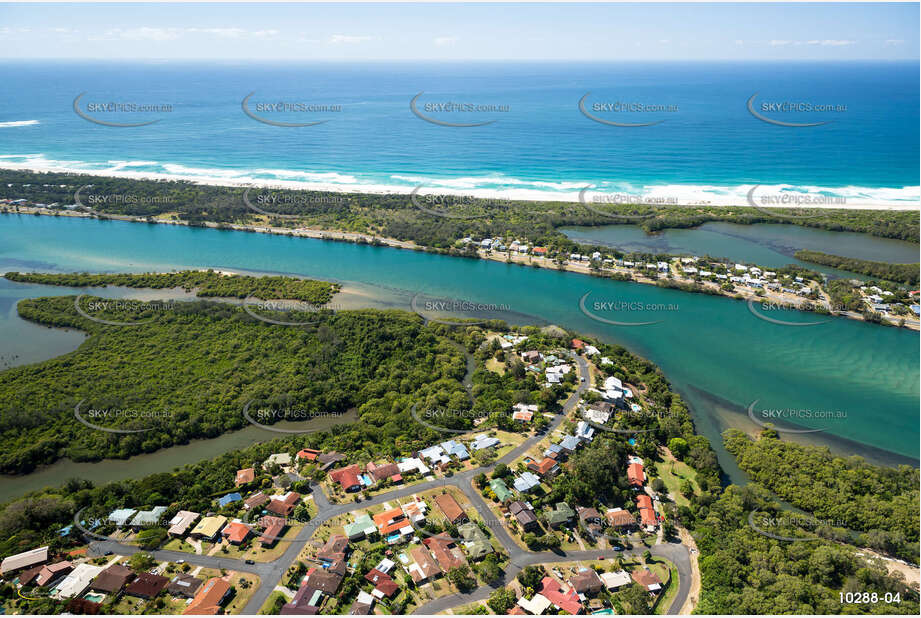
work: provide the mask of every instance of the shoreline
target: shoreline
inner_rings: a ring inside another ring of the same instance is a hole
[[[476,258],[520,266],[570,272],[605,279],[621,280],[625,282],[660,287],[658,281],[668,281],[676,284],[672,289],[687,293],[702,293],[752,303],[775,303],[796,308],[801,311],[865,322],[863,315],[847,311],[836,313],[824,313],[799,308],[806,300],[798,296],[766,290],[761,297],[752,290],[742,289],[726,292],[715,282],[699,282],[679,276],[676,268],[670,268],[671,279],[654,280],[623,267],[610,266],[594,271],[587,265],[570,263],[559,265],[553,259],[529,254],[521,255],[487,252],[478,248],[476,252]],[[448,251],[436,250],[411,242],[359,233],[307,228],[284,228],[244,224],[217,223],[209,221],[193,226],[185,221],[152,218],[148,219],[127,215],[96,214],[68,211],[61,211],[29,206],[18,206],[15,211],[4,205],[0,210],[0,214],[25,214],[35,216],[66,217],[123,221],[133,223],[176,225],[315,239],[386,247],[438,254],[450,257],[474,259],[474,255],[458,255]],[[882,321],[879,326],[901,328],[921,332],[921,320],[905,319],[904,325],[900,327],[896,322]],[[828,310],[828,295],[821,291],[821,306]],[[702,289],[690,291],[679,286],[694,285]],[[630,275],[630,279],[626,280],[616,277]]]
[[[37,166],[33,163],[13,163],[8,159],[26,155],[1,155],[0,170],[39,173],[48,172],[124,179],[128,180],[188,182],[207,186],[315,191],[341,194],[382,195],[409,195],[418,188],[421,195],[432,194],[473,197],[477,199],[568,203],[579,204],[584,189],[604,195],[624,195],[625,189],[615,186],[602,190],[590,181],[535,180],[525,181],[509,177],[515,184],[540,185],[556,184],[562,186],[559,191],[507,188],[501,189],[463,188],[470,185],[469,179],[432,178],[426,181],[420,175],[418,184],[412,186],[379,184],[358,184],[344,185],[331,182],[256,178],[245,175],[255,170],[240,170],[238,178],[192,174],[130,171],[122,169],[89,170],[61,165]],[[640,205],[666,205],[672,207],[752,207],[745,198],[750,188],[760,187],[759,194],[777,193],[798,194],[813,198],[829,193],[842,194],[846,204],[829,204],[819,203],[760,205],[764,208],[808,208],[838,210],[921,210],[921,186],[905,185],[898,187],[867,187],[855,186],[823,187],[811,185],[769,184],[682,185],[670,183],[655,185],[624,182],[636,195],[649,200],[678,200],[674,202],[647,202]],[[866,198],[868,190],[890,195],[900,192],[912,192],[906,199]],[[330,172],[315,172],[317,176],[335,174]],[[676,197],[675,193],[683,193],[685,197]]]

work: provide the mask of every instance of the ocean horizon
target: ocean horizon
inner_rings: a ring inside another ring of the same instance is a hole
[[[0,63],[0,76],[8,86],[0,95],[0,168],[184,180],[211,184],[256,185],[363,193],[408,193],[413,190],[509,199],[576,201],[582,189],[656,203],[715,205],[744,204],[751,187],[760,185],[759,193],[834,199],[845,207],[918,208],[921,197],[917,143],[918,62],[653,62],[285,63],[7,61]],[[149,106],[153,112],[118,109],[128,105]],[[105,125],[151,123],[144,126]]]

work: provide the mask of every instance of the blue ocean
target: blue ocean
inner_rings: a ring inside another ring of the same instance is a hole
[[[672,198],[683,203],[741,203],[752,184],[845,197],[849,202],[908,207],[919,202],[919,66],[917,62],[755,63],[366,63],[264,64],[152,62],[3,62],[0,71],[0,167],[86,171],[129,176],[161,176],[225,183],[260,183],[351,191],[406,192],[421,184],[430,190],[533,199],[574,199],[582,187]],[[113,124],[155,123],[130,127],[99,124],[76,113],[74,100],[81,95],[76,107],[86,116]]]

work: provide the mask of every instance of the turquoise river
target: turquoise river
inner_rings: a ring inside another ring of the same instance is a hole
[[[717,446],[721,464],[731,480],[743,479],[719,444],[719,433],[727,427],[757,428],[747,415],[748,406],[757,400],[756,409],[799,410],[797,424],[824,431],[807,434],[786,433],[786,437],[826,445],[843,454],[859,454],[882,464],[917,463],[919,439],[919,333],[836,318],[811,326],[787,326],[757,318],[745,302],[581,275],[480,260],[456,258],[404,250],[274,235],[177,226],[21,215],[0,215],[0,271],[97,272],[136,272],[199,268],[296,275],[343,282],[342,306],[410,307],[415,294],[494,305],[491,315],[513,323],[556,324],[624,346],[658,364],[691,407],[697,428]],[[0,279],[0,368],[45,359],[75,349],[83,339],[79,333],[53,330],[26,323],[16,315],[15,304],[20,298],[75,293],[67,289],[17,284]],[[817,322],[823,317],[786,311],[782,314],[761,312],[786,322]],[[656,322],[640,326],[611,325],[590,316],[621,322]],[[30,483],[17,482],[17,493],[34,488]],[[160,465],[167,470],[182,462],[175,460]],[[619,303],[615,312],[606,303]]]

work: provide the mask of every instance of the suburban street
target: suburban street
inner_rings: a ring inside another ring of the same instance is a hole
[[[479,473],[488,473],[499,463],[509,464],[526,452],[559,426],[577,404],[582,394],[591,383],[588,364],[581,356],[573,355],[583,380],[578,382],[576,391],[565,401],[561,414],[556,415],[545,434],[530,437],[490,465],[463,471],[452,476],[398,488],[377,495],[360,503],[332,504],[319,485],[314,484],[312,494],[318,514],[309,521],[296,540],[287,541],[289,546],[282,556],[273,561],[248,564],[243,560],[166,550],[149,551],[158,561],[184,561],[192,565],[254,574],[260,578],[260,583],[243,610],[243,614],[257,614],[320,525],[340,515],[400,498],[448,486],[456,488],[466,496],[485,522],[496,522],[496,516],[471,483]],[[419,607],[414,614],[432,614],[487,598],[495,589],[508,583],[526,566],[543,563],[563,562],[642,554],[648,547],[642,546],[623,551],[612,550],[531,552],[524,549],[514,542],[503,524],[488,525],[511,560],[500,580],[490,585],[484,585],[466,594],[458,594],[442,597]],[[668,610],[668,614],[677,614],[684,603],[691,586],[691,564],[688,549],[679,543],[663,543],[648,548],[652,555],[668,559],[676,565],[679,573],[679,591]],[[141,550],[137,547],[106,540],[91,542],[90,547],[93,555],[100,555],[110,551],[122,555],[131,555]]]

